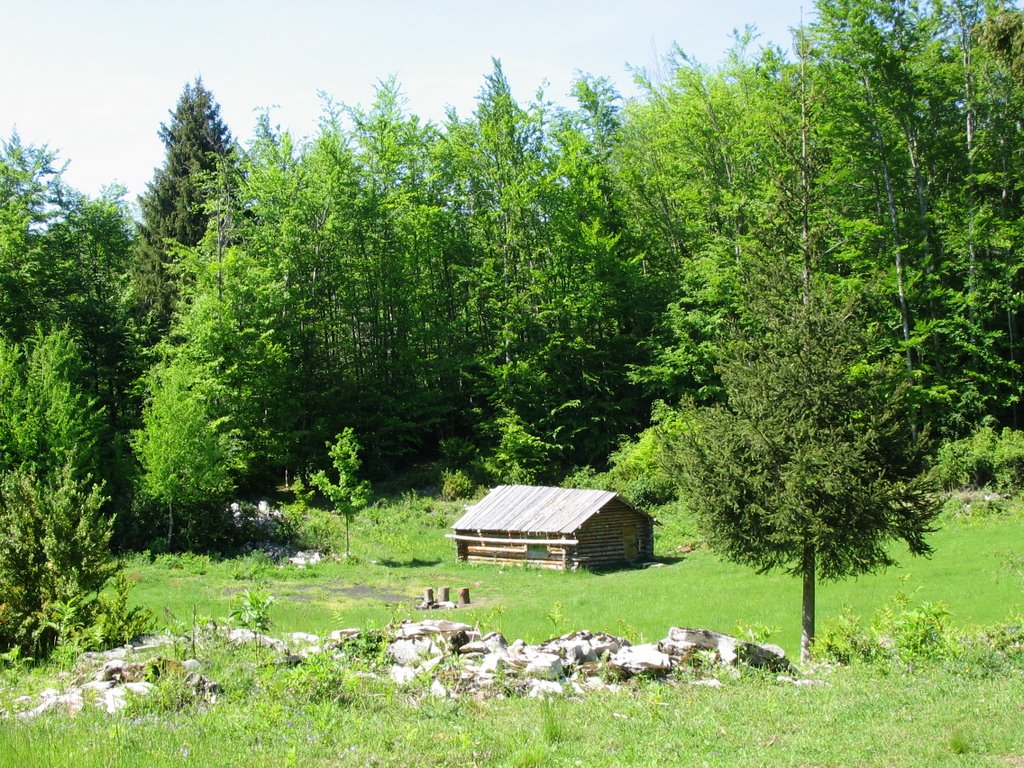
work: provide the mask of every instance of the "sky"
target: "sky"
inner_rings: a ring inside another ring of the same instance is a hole
[[[0,0],[5,65],[0,68],[0,138],[8,138],[16,130],[25,144],[46,145],[68,163],[63,179],[81,191],[94,196],[111,183],[123,184],[133,201],[163,162],[164,148],[156,134],[187,82],[200,75],[220,105],[222,118],[242,144],[249,140],[258,115],[268,109],[273,123],[301,138],[315,134],[323,106],[321,92],[341,104],[369,106],[376,82],[395,76],[407,98],[409,111],[427,120],[442,121],[449,106],[468,118],[494,58],[499,58],[516,99],[528,102],[541,86],[550,100],[571,105],[567,93],[577,71],[610,78],[625,98],[637,95],[630,68],[642,68],[656,76],[674,44],[706,65],[717,64],[731,44],[733,31],[750,24],[760,33],[759,42],[791,47],[791,28],[812,18],[814,0],[504,0],[436,0],[432,2],[325,0]]]

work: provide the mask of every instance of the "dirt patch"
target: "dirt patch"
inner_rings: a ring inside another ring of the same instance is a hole
[[[384,591],[365,585],[341,586],[335,586],[319,584],[297,584],[290,587],[299,594],[288,595],[287,599],[303,602],[307,602],[316,599],[314,595],[300,593],[318,592],[327,595],[340,595],[359,600],[375,600],[387,603],[394,603],[413,602],[416,598],[391,592]]]

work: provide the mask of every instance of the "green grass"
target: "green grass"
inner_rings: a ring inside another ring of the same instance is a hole
[[[629,693],[589,696],[576,700],[437,700],[383,686],[365,685],[357,696],[339,703],[302,700],[289,692],[282,673],[266,672],[247,693],[206,709],[169,710],[142,709],[123,719],[87,713],[73,720],[53,716],[28,725],[10,723],[0,726],[0,768],[62,766],[98,767],[299,765],[306,766],[576,766],[669,765],[747,766],[832,766],[1017,765],[1024,754],[1024,730],[1019,728],[1024,684],[1021,679],[965,678],[935,670],[904,677],[871,669],[839,669],[830,674],[828,687],[794,688],[753,674],[717,689],[642,684]]]
[[[226,617],[236,593],[262,580],[278,599],[271,613],[280,631],[322,631],[345,626],[381,626],[394,619],[424,616],[411,608],[424,587],[469,587],[474,606],[445,615],[536,642],[571,629],[587,628],[623,634],[635,640],[662,638],[669,626],[695,626],[730,632],[740,626],[758,626],[778,629],[772,639],[793,655],[799,648],[800,580],[782,573],[760,574],[728,562],[705,550],[697,550],[657,567],[601,573],[566,573],[454,562],[452,546],[437,523],[412,523],[404,536],[382,536],[372,523],[360,523],[353,543],[356,562],[326,562],[307,569],[279,568],[258,558],[212,562],[190,558],[151,563],[138,558],[129,565],[129,574],[138,581],[134,597],[162,617],[166,608],[181,621],[190,622],[194,607],[200,616]],[[887,603],[897,591],[913,594],[914,601],[940,601],[948,605],[955,625],[989,624],[1024,611],[1024,582],[1005,566],[1015,553],[1024,552],[1024,518],[1014,515],[980,522],[953,520],[930,538],[936,553],[930,558],[916,558],[894,551],[900,565],[885,572],[818,586],[818,625],[847,608],[865,617]]]
[[[250,651],[215,644],[202,653],[204,673],[226,686],[216,704],[179,703],[169,682],[125,716],[111,717],[89,710],[77,717],[45,716],[31,723],[0,719],[0,766],[161,767],[166,766],[579,766],[666,765],[749,766],[1024,766],[1024,672],[1018,661],[991,665],[972,659],[922,663],[914,667],[860,665],[817,672],[826,685],[798,688],[750,670],[718,689],[639,682],[618,695],[603,693],[547,702],[521,698],[436,700],[422,686],[402,689],[360,675],[349,665],[279,667]],[[279,568],[259,556],[220,561],[199,557],[133,558],[127,568],[137,584],[135,598],[155,610],[162,621],[227,617],[236,594],[260,582],[278,598],[271,610],[276,634],[297,630],[320,632],[345,626],[379,627],[397,618],[425,616],[410,607],[424,587],[470,587],[474,607],[441,614],[535,642],[578,627],[609,631],[649,640],[661,638],[670,625],[698,626],[730,632],[739,625],[779,627],[776,639],[793,654],[799,642],[799,583],[786,575],[758,575],[699,549],[659,567],[599,574],[554,572],[456,563],[443,532],[453,509],[418,512],[407,501],[358,520],[351,562],[326,562],[308,569]],[[818,609],[821,623],[848,607],[865,618],[899,592],[914,593],[913,601],[943,601],[960,627],[989,624],[1023,613],[1024,585],[1015,554],[1024,551],[1024,519],[1018,513],[977,520],[952,519],[931,538],[936,551],[932,559],[906,559],[889,572],[820,587]],[[14,696],[53,684],[53,668],[0,672],[0,708]],[[404,596],[392,604],[373,595]],[[389,513],[403,524],[385,525]]]

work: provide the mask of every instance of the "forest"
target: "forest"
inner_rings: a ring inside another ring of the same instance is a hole
[[[716,405],[724,399],[720,360],[730,329],[760,327],[751,295],[768,275],[824,294],[858,324],[862,365],[893,365],[904,382],[914,429],[904,439],[935,447],[980,431],[1021,428],[1022,210],[1024,203],[1024,14],[1001,0],[817,0],[814,21],[794,31],[792,51],[759,45],[752,29],[740,34],[720,65],[709,67],[675,49],[658,77],[637,71],[643,95],[625,102],[603,76],[580,75],[567,108],[543,95],[517,101],[497,59],[481,86],[473,113],[434,124],[407,112],[398,81],[383,81],[368,107],[351,107],[326,99],[318,133],[302,140],[261,116],[252,141],[241,147],[223,121],[210,83],[190,81],[159,131],[167,156],[135,208],[118,189],[90,198],[62,183],[59,154],[37,137],[9,136],[0,147],[0,471],[5,500],[90,510],[118,548],[212,549],[225,544],[232,500],[269,494],[330,466],[327,445],[346,429],[356,437],[369,480],[425,464],[470,483],[563,481],[603,471],[681,407]]]

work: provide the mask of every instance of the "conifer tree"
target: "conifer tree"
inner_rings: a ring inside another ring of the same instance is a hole
[[[215,193],[214,178],[220,164],[231,157],[233,141],[228,128],[221,119],[219,106],[198,77],[194,82],[186,84],[168,123],[160,125],[159,135],[166,148],[166,158],[163,166],[157,169],[144,194],[139,199],[142,216],[134,276],[137,302],[151,334],[162,334],[168,328],[179,294],[174,268],[177,247],[195,247],[202,239],[210,219],[208,204]]]
[[[810,656],[815,630],[815,586],[818,579],[833,580],[875,571],[893,564],[889,541],[904,541],[912,554],[927,555],[932,551],[925,539],[939,508],[924,475],[922,441],[913,439],[908,389],[896,365],[871,358],[869,341],[854,310],[831,299],[826,292],[796,276],[792,265],[766,261],[756,265],[744,286],[745,318],[732,326],[717,366],[727,400],[723,405],[690,411],[687,431],[665,435],[667,467],[680,482],[688,506],[697,514],[712,547],[732,560],[764,572],[780,569],[803,578],[802,651],[805,661]]]

